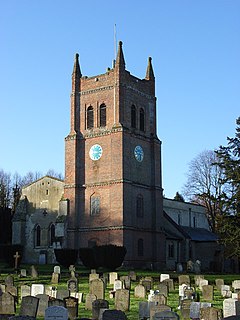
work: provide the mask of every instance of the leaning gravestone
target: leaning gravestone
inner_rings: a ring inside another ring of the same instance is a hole
[[[32,265],[31,268],[31,277],[34,278],[38,278],[38,273],[34,265]]]
[[[64,298],[64,302],[65,306],[66,307],[68,311],[68,315],[70,320],[76,319],[78,316],[78,299],[73,297],[67,297],[69,298]]]
[[[119,289],[121,290],[117,290],[115,296],[115,308],[124,312],[129,310],[130,300],[130,294],[129,290],[123,289]]]
[[[37,297],[31,296],[26,296],[22,298],[21,306],[19,315],[20,314],[22,316],[28,316],[35,317],[35,319],[37,315],[38,303],[39,305],[39,300]]]
[[[9,293],[2,293],[2,295],[0,297],[0,316],[1,314],[10,315],[15,315],[16,310],[14,297]]]
[[[175,312],[169,311],[165,311],[157,313],[156,313],[153,319],[154,320],[179,320],[179,316]]]
[[[51,306],[46,309],[45,314],[44,320],[68,320],[68,310],[65,308],[61,306]]]
[[[127,320],[127,318],[124,312],[120,310],[107,310],[103,312],[103,316],[102,320]]]
[[[37,295],[36,296],[37,299],[38,297],[39,301],[37,315],[37,317],[44,317],[46,308],[48,307],[49,297],[48,295],[44,294],[39,294]]]

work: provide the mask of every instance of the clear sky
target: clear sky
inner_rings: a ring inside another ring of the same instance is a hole
[[[162,143],[162,162],[164,195],[169,198],[174,197],[176,191],[181,192],[185,182],[190,161],[204,150],[211,150],[227,144],[227,136],[234,137],[236,125],[235,121],[240,114],[240,0],[123,0],[119,1],[107,0],[60,0],[0,0],[0,169],[13,174],[17,172],[23,176],[29,171],[46,173],[50,168],[64,175],[64,138],[69,133],[71,77],[75,53],[79,52],[82,75],[91,76],[103,73],[111,66],[114,58],[114,27],[116,23],[116,38],[123,41],[123,48],[127,69],[131,74],[140,78],[145,78],[148,57],[151,56],[156,80],[157,112],[158,135]]]

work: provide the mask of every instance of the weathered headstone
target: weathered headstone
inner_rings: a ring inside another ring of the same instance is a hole
[[[199,282],[199,289],[202,290],[202,287],[206,285],[208,285],[208,280],[204,279],[201,279]]]
[[[59,283],[60,275],[59,273],[54,273],[53,271],[51,281],[52,284],[58,284]]]
[[[76,277],[71,277],[67,282],[67,287],[70,292],[77,292],[78,290],[78,281]]]
[[[166,305],[159,305],[152,303],[151,302],[149,308],[150,316],[150,320],[151,320],[155,319],[156,315],[160,313],[160,312],[171,311],[171,307],[170,307]]]
[[[199,286],[200,280],[203,280],[204,279],[204,275],[195,275],[194,277],[195,285],[198,286]]]
[[[180,306],[180,307],[182,318],[187,319],[189,318],[190,314],[190,306],[192,302],[192,300],[186,299],[184,300],[182,300]]]
[[[39,305],[39,300],[37,297],[31,296],[26,296],[22,298],[21,306],[19,315],[20,314],[22,316],[28,316],[35,317],[35,319],[37,315],[38,303]]]
[[[109,309],[109,302],[106,300],[102,299],[98,299],[92,302],[92,318],[95,319],[99,319],[100,308],[101,309]]]
[[[38,297],[39,301],[37,313],[37,317],[44,317],[46,308],[48,307],[49,297],[48,295],[44,294],[37,294],[36,297],[37,299]]]
[[[27,285],[23,285],[19,288],[21,289],[21,294],[20,292],[21,296],[21,299],[26,296],[32,295],[31,294],[31,287]]]
[[[202,319],[213,320],[217,320],[222,319],[222,313],[220,309],[217,309],[212,307],[209,307],[205,308],[201,308],[200,311],[200,318]]]
[[[130,302],[130,294],[129,290],[123,289],[119,289],[121,290],[117,290],[115,296],[115,308],[124,312],[129,310]]]
[[[52,272],[59,274],[60,275],[61,274],[61,270],[60,266],[54,266],[54,271]]]
[[[99,279],[99,274],[95,273],[90,273],[89,276],[89,282],[96,279]]]
[[[127,320],[127,318],[124,312],[120,310],[105,310],[103,314],[103,318],[101,319],[106,320]]]
[[[229,299],[225,299],[223,302],[223,316],[226,317],[232,316],[236,315],[240,317],[240,301],[230,298]]]
[[[135,287],[134,292],[134,296],[137,298],[145,298],[146,296],[146,289],[143,285],[139,284]]]
[[[178,278],[179,285],[186,284],[190,285],[190,279],[189,275],[179,275]]]
[[[200,302],[191,302],[190,307],[190,318],[193,319],[199,319],[200,315]]]
[[[16,303],[18,302],[18,288],[14,286],[7,286],[6,288],[6,292],[10,293],[14,298]]]
[[[163,282],[165,280],[170,279],[170,275],[168,274],[160,274],[160,282]]]
[[[146,289],[146,291],[150,291],[152,288],[152,281],[147,279],[143,279],[140,281],[140,285],[141,283]]]
[[[140,301],[139,304],[139,320],[143,320],[149,318],[150,314],[149,307],[149,303],[146,301]]]
[[[48,307],[53,306],[60,306],[65,307],[64,301],[59,299],[50,299],[48,302]]]
[[[26,277],[27,275],[27,270],[25,269],[21,269],[20,272],[20,277]]]
[[[57,291],[56,298],[62,300],[65,298],[70,296],[70,294],[69,290],[65,289],[58,289]]]
[[[15,301],[13,296],[9,293],[5,292],[4,294],[3,292],[1,296],[0,294],[0,314],[13,315],[15,314],[16,310]]]
[[[202,298],[203,300],[212,301],[213,299],[213,286],[209,285],[206,285],[202,286]]]
[[[232,283],[232,287],[234,288],[234,292],[236,292],[240,291],[240,280],[234,280]]]
[[[216,287],[218,291],[221,291],[221,286],[224,285],[224,279],[215,279],[215,281]]]
[[[70,320],[72,320],[78,317],[78,299],[73,297],[67,297],[69,298],[64,298],[64,301],[65,307],[68,311],[68,316]]]
[[[232,294],[232,293],[231,289],[229,285],[222,285],[221,288],[221,293],[222,297],[226,298],[230,298]]]
[[[193,272],[194,270],[194,264],[192,260],[188,260],[187,263],[187,272]]]
[[[8,275],[5,279],[5,285],[6,287],[10,286],[14,286],[14,277],[12,275]]]
[[[123,282],[120,280],[115,280],[114,285],[113,291],[114,290],[115,291],[121,289],[123,289]]]
[[[94,302],[97,298],[96,295],[89,293],[87,295],[86,293],[85,304],[85,309],[88,310],[92,310],[92,306],[93,300]]]
[[[96,295],[97,299],[104,299],[105,297],[105,290],[103,281],[100,279],[96,279],[91,281],[89,286],[90,288],[89,287],[89,292],[95,295]]]
[[[32,284],[31,289],[31,296],[35,296],[39,294],[44,294],[44,285],[42,284]]]
[[[130,271],[129,274],[129,276],[132,281],[136,281],[137,279],[135,271]]]
[[[45,314],[44,320],[68,320],[68,311],[65,307],[61,306],[51,306],[46,309]]]
[[[168,295],[168,286],[166,284],[162,283],[161,283],[159,284],[158,284],[157,288],[159,291],[159,293],[165,295],[166,298]]]
[[[174,283],[173,279],[166,279],[161,282],[165,284],[168,286],[168,292],[170,292],[174,291]]]

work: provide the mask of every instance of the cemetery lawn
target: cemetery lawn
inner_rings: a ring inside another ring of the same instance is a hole
[[[4,284],[5,277],[10,274],[14,275],[14,283],[18,288],[18,301],[20,301],[20,289],[21,285],[43,284],[46,286],[54,286],[60,289],[67,289],[67,282],[70,278],[69,270],[61,267],[61,277],[59,283],[56,285],[51,284],[51,278],[53,270],[53,265],[40,265],[36,266],[38,273],[38,278],[34,279],[30,277],[30,265],[20,265],[21,269],[27,269],[27,277],[20,277],[13,269],[9,269],[6,265],[0,264],[0,284]],[[134,296],[134,289],[139,282],[140,279],[147,276],[152,276],[154,285],[153,289],[157,289],[157,284],[159,284],[161,272],[156,272],[137,270],[135,272],[137,276],[137,281],[131,282],[130,299],[130,310],[125,313],[128,320],[138,320],[139,304],[140,301],[147,301],[147,295],[146,299],[136,298]],[[79,305],[79,317],[86,317],[91,318],[91,311],[85,310],[85,297],[88,292],[89,294],[89,276],[90,270],[83,268],[85,267],[76,266],[76,274],[79,283],[78,287],[78,291],[83,293],[83,301]],[[228,274],[222,275],[204,274],[204,278],[208,280],[210,285],[214,285],[214,300],[206,302],[211,302],[213,307],[220,309],[224,306],[222,304],[224,299],[221,295],[220,291],[217,290],[215,284],[215,279],[224,279],[224,284],[231,285],[233,280],[236,280],[240,278],[238,274],[232,275]],[[167,303],[172,309],[172,311],[177,312],[182,320],[178,307],[179,303],[178,278],[178,274],[174,272],[169,272],[170,278],[174,280],[174,290],[168,294]],[[114,309],[114,299],[109,297],[109,291],[113,290],[113,285],[108,284],[105,290],[105,299],[108,300],[110,309]],[[118,269],[118,277],[128,275],[130,271]],[[194,274],[189,274],[191,279],[192,287],[194,283]],[[196,289],[201,302],[204,302],[201,296],[200,290]],[[16,315],[19,315],[20,304],[17,304]],[[101,275],[108,271],[104,270],[96,270]],[[161,273],[169,273],[165,271]],[[40,320],[45,318],[37,318]]]

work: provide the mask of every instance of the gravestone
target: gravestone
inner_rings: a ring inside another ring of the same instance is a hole
[[[217,320],[222,319],[222,313],[220,309],[217,309],[212,307],[209,307],[205,308],[201,308],[200,311],[200,318],[202,319],[213,320]]]
[[[99,319],[100,308],[101,309],[109,309],[109,302],[106,300],[102,299],[98,299],[92,302],[92,318],[95,319]]]
[[[183,319],[188,319],[190,316],[190,306],[192,302],[192,300],[186,299],[184,300],[182,300],[180,306],[181,314]]]
[[[78,290],[78,281],[76,277],[71,277],[67,282],[67,287],[70,292],[77,292]]]
[[[136,281],[137,279],[135,271],[131,271],[129,272],[129,276],[131,280],[132,281]]]
[[[14,286],[14,277],[12,275],[8,275],[5,279],[5,285],[6,287],[10,286]]]
[[[185,291],[188,287],[188,285],[183,283],[184,284],[179,285],[179,297],[183,298],[184,297],[184,293]]]
[[[115,291],[121,289],[123,289],[123,282],[120,280],[115,280],[114,285],[113,291],[114,290]]]
[[[7,319],[10,320],[36,320],[36,318],[34,317],[27,316],[23,316],[17,315],[19,316],[8,316]],[[2,317],[0,314],[0,319],[2,319]]]
[[[3,292],[1,296],[0,294],[0,314],[13,315],[15,315],[16,309],[15,304],[15,300],[13,296],[9,293],[5,292],[4,294]]]
[[[215,281],[216,287],[218,291],[221,291],[221,286],[224,285],[224,279],[215,279]]]
[[[60,275],[61,274],[61,270],[60,266],[54,266],[54,271],[52,272],[59,274]]]
[[[212,301],[213,299],[213,286],[209,285],[206,285],[202,286],[202,298],[203,300]]]
[[[195,275],[194,277],[195,285],[198,286],[199,286],[200,281],[204,279],[204,275]]]
[[[23,285],[20,287],[21,293],[20,291],[21,299],[23,298],[23,297],[31,295],[31,287],[27,285]]]
[[[166,279],[161,282],[165,284],[168,286],[168,292],[170,292],[174,291],[174,284],[173,279]]]
[[[65,307],[61,306],[51,306],[46,309],[45,314],[44,320],[68,320],[68,311]]]
[[[19,314],[22,316],[28,316],[35,317],[35,319],[37,315],[38,303],[39,305],[39,300],[37,297],[31,296],[26,296],[22,298],[22,300]]]
[[[134,292],[134,296],[137,298],[145,298],[146,296],[146,289],[143,285],[139,284],[135,287]]]
[[[230,298],[232,294],[232,293],[231,289],[229,285],[222,285],[221,288],[221,293],[222,297],[226,298]]]
[[[190,307],[190,318],[193,319],[198,319],[200,316],[200,302],[191,302]]]
[[[31,289],[31,296],[35,296],[39,294],[44,294],[44,285],[42,284],[32,284]]]
[[[70,273],[71,277],[71,278],[75,278],[75,266],[74,265],[70,265],[69,268]]]
[[[179,275],[178,278],[179,285],[185,284],[190,285],[190,279],[189,275]]]
[[[69,290],[65,289],[58,289],[56,294],[56,298],[62,300],[65,298],[70,296],[70,294]]]
[[[153,303],[150,303],[149,308],[150,320],[154,319],[154,318],[158,313],[167,311],[171,311],[171,307],[170,307],[166,305],[157,305]]]
[[[52,284],[58,284],[59,283],[60,275],[59,273],[54,273],[53,271],[51,281]]]
[[[95,273],[90,273],[89,276],[89,282],[96,279],[99,279],[99,274]]]
[[[159,290],[159,293],[165,295],[166,298],[168,295],[168,286],[166,284],[162,283],[161,283],[157,285],[157,289]]]
[[[59,299],[50,299],[48,302],[48,307],[53,306],[60,306],[65,307],[64,301]]]
[[[120,279],[122,281],[123,285],[122,289],[123,288],[129,290],[131,289],[131,278],[128,276],[121,276]]]
[[[232,298],[238,300],[240,300],[240,292],[235,292],[237,293],[232,293],[231,299]]]
[[[37,299],[38,297],[39,301],[37,313],[37,317],[44,317],[46,308],[48,307],[49,297],[48,295],[44,294],[37,294],[36,297]]]
[[[34,265],[31,266],[31,271],[30,272],[31,276],[33,279],[38,278],[38,273]]]
[[[7,286],[6,288],[6,292],[10,293],[14,298],[16,303],[18,302],[18,288],[14,286]]]
[[[208,280],[204,279],[200,279],[199,284],[199,289],[202,290],[202,287],[206,285],[208,285]]]
[[[20,277],[26,277],[27,275],[27,270],[25,269],[21,269],[20,272]]]
[[[129,290],[123,289],[119,289],[121,290],[117,290],[115,296],[115,309],[120,310],[124,312],[129,310],[130,300],[130,294]]]
[[[194,270],[194,264],[192,260],[188,260],[187,263],[187,272],[193,272]]]
[[[149,303],[145,301],[140,301],[139,304],[139,320],[143,320],[149,318],[150,314],[149,307]]]
[[[236,315],[240,317],[240,301],[230,298],[229,299],[225,299],[223,302],[223,316],[225,317],[234,316]]]
[[[165,280],[170,279],[170,275],[168,274],[160,274],[160,282],[163,282]]]
[[[68,311],[68,316],[70,320],[72,320],[78,317],[78,299],[73,297],[67,297],[69,298],[64,298],[64,301],[65,307]]]
[[[79,292],[73,292],[69,294],[71,295],[69,296],[77,298],[79,303],[83,302],[82,301],[83,295],[83,293]]]
[[[117,272],[113,272],[109,273],[109,284],[112,285],[114,284],[115,280],[119,279],[118,278],[118,276]]]
[[[105,290],[103,281],[100,279],[95,279],[90,282],[89,291],[91,293],[95,295],[96,295],[97,299],[104,299],[105,295]]]
[[[165,295],[161,294],[153,294],[152,296],[151,294],[148,300],[150,302],[154,302],[155,305],[166,305],[167,303],[167,297]]]
[[[234,292],[236,292],[240,291],[240,280],[234,280],[232,283],[232,287],[234,288]]]
[[[96,295],[89,293],[86,295],[85,302],[85,309],[88,310],[92,310],[92,306],[93,300],[94,302],[97,298]]]
[[[179,318],[178,314],[172,311],[165,311],[157,313],[156,313],[153,319],[154,320],[179,320]]]
[[[103,316],[102,320],[127,320],[127,318],[124,312],[120,310],[107,310],[103,312]]]
[[[150,291],[152,287],[152,281],[151,280],[143,279],[140,281],[140,285],[141,283],[146,289],[146,291]]]
[[[57,292],[57,288],[54,286],[45,286],[45,295],[46,293],[49,297],[57,299],[56,298]]]

